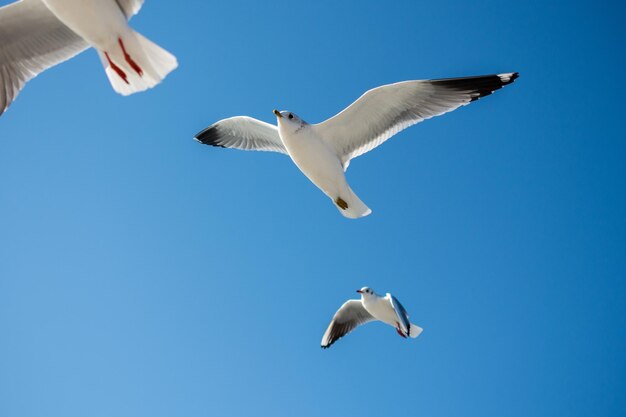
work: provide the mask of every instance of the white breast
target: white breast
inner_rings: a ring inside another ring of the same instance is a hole
[[[326,143],[316,136],[308,125],[294,133],[286,132],[282,129],[279,129],[280,136],[291,158],[301,171],[317,186],[328,195],[333,199],[339,194],[341,187],[345,181],[344,171],[340,161],[336,154]]]

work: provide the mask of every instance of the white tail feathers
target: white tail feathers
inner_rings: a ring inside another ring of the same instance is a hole
[[[411,338],[415,338],[417,337],[422,333],[423,329],[420,327],[412,323],[411,322],[409,331],[409,335]]]
[[[366,216],[372,212],[371,209],[364,204],[348,186],[346,195],[342,195],[335,201],[335,205],[343,216],[354,219]],[[347,204],[347,208],[343,209],[342,205],[344,205]]]
[[[173,70],[178,66],[176,58],[170,53],[135,31],[130,31],[120,39],[119,44],[114,45],[111,51],[98,51],[108,77],[114,90],[122,95],[128,95],[151,88],[159,83]],[[128,57],[124,55],[125,50]]]

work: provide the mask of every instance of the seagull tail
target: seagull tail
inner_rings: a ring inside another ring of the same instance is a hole
[[[334,201],[336,206],[342,215],[346,217],[354,219],[366,216],[372,213],[370,208],[365,205],[351,189],[349,186],[344,193],[338,198]]]
[[[411,322],[409,331],[409,335],[411,338],[415,338],[417,337],[422,333],[423,329],[420,327],[412,323]]]
[[[118,39],[118,44],[113,46],[110,51],[98,51],[106,73],[114,90],[122,95],[128,95],[151,88],[158,84],[173,70],[178,66],[176,57],[137,32],[131,30]]]

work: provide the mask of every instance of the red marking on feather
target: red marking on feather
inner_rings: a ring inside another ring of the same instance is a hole
[[[118,41],[121,48],[123,52],[124,56],[125,59],[128,63],[139,76],[143,76],[143,71],[141,67],[135,62],[127,52],[125,48],[124,44],[121,38],[118,38]]]
[[[126,73],[111,60],[107,52],[103,52],[110,66],[117,74],[126,84],[129,84]]]

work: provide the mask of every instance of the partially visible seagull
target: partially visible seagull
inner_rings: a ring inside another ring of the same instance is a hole
[[[4,112],[16,97],[26,82],[45,70],[69,59],[91,46],[96,48],[114,90],[124,96],[147,89],[156,85],[171,71],[177,67],[177,61],[174,56],[130,28],[126,21],[141,8],[144,0],[21,0],[0,8],[0,115]]]
[[[399,335],[405,338],[408,336],[415,338],[420,335],[423,329],[409,321],[409,317],[405,309],[395,297],[389,293],[384,296],[379,296],[370,287],[364,287],[356,291],[361,294],[361,300],[356,300],[352,299],[345,302],[335,314],[322,339],[321,344],[321,348],[328,348],[339,339],[347,334],[360,325],[376,320],[381,321],[394,327]]]
[[[195,137],[201,143],[214,146],[247,150],[272,151],[289,155],[298,168],[320,189],[330,198],[342,214],[349,218],[360,218],[372,212],[355,194],[346,182],[345,173],[351,159],[370,151],[404,129],[429,118],[449,112],[487,95],[514,81],[518,77],[518,73],[448,79],[407,81],[383,86],[369,90],[348,107],[333,117],[319,124],[309,124],[292,112],[274,110],[279,127],[245,116],[233,117],[219,121],[198,133]]]

